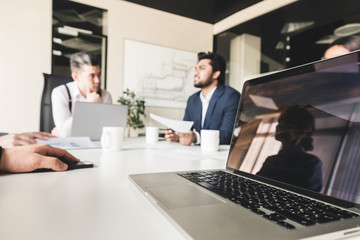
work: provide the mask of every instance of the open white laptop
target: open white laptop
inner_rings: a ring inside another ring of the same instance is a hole
[[[350,237],[360,237],[360,91],[359,51],[332,59],[311,63],[247,81],[244,85],[228,157],[226,169],[201,171],[139,174],[129,175],[130,179],[145,195],[157,207],[177,226],[186,237],[197,239],[327,239],[338,239]]]
[[[127,117],[128,111],[128,106],[111,104],[97,103],[79,102],[75,102],[73,109],[73,118],[71,136],[89,136],[91,140],[96,141],[100,140],[102,132],[102,128],[105,126],[122,127],[126,128]]]

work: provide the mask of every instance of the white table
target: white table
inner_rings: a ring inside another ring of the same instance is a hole
[[[213,169],[224,168],[228,150],[228,146],[221,146],[222,150],[212,155],[201,154],[200,147],[196,146],[185,147],[177,143],[160,142],[155,145],[146,145],[143,138],[137,139],[126,139],[123,151],[105,152],[100,149],[71,150],[70,152],[80,159],[93,162],[96,167],[89,169],[81,169],[64,172],[52,172],[17,174],[0,174],[0,239],[8,240],[17,239],[51,239],[59,239],[63,240],[80,239],[183,239],[182,235],[167,220],[136,188],[128,179],[128,174],[201,169]]]

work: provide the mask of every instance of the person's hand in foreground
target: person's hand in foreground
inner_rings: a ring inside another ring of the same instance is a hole
[[[39,145],[38,144],[34,145],[24,146],[8,148],[3,148],[0,161],[0,172],[10,172],[14,173],[25,172],[29,172],[33,171],[37,169],[51,169],[55,171],[64,171],[68,169],[68,164],[72,163],[73,164],[79,162],[79,159],[78,159],[65,150],[57,148],[52,147],[48,145]]]
[[[178,142],[179,140],[179,135],[177,133],[170,129],[166,129],[165,132],[165,137],[166,141],[174,142]]]
[[[187,133],[177,133],[177,134],[179,137],[179,142],[183,145],[191,145],[192,143],[196,143],[197,139],[196,134],[192,131],[191,131]]]
[[[47,132],[25,132],[27,133],[13,134],[8,134],[0,137],[0,146],[5,147],[26,146],[24,145],[36,144],[35,138],[42,139],[46,139],[50,137],[57,137]]]

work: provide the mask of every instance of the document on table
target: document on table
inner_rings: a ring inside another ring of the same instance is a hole
[[[47,144],[54,147],[70,150],[68,149],[78,149],[93,148],[97,148],[101,147],[97,145],[92,142],[89,137],[65,137],[63,138],[49,138],[45,140],[40,139],[36,139],[37,143],[42,144]]]
[[[192,126],[193,126],[194,121],[183,121],[170,119],[166,118],[150,113],[150,117],[156,121],[177,132],[182,133],[186,133],[190,131]]]

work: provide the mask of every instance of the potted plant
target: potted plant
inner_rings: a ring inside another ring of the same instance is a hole
[[[142,116],[146,117],[145,112],[145,101],[136,97],[136,94],[128,89],[125,89],[127,90],[123,92],[123,96],[119,98],[117,102],[118,102],[123,105],[127,105],[128,107],[127,129],[127,136],[130,137],[130,128],[136,129],[138,128],[140,129],[145,127],[144,123],[141,117]]]

